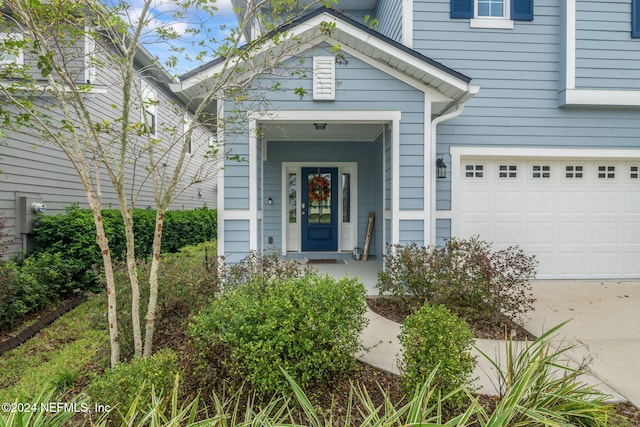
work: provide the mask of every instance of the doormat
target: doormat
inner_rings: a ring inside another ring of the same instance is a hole
[[[305,263],[310,264],[345,264],[344,260],[340,259],[310,259]]]

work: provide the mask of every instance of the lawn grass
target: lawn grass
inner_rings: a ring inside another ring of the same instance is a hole
[[[106,317],[103,322],[98,316],[104,304],[104,295],[96,295],[58,319],[47,328],[45,328],[24,344],[4,354],[0,360],[0,402],[27,401],[34,399],[49,384],[54,384],[61,395],[73,386],[76,380],[81,376],[83,369],[95,361],[96,357],[108,347],[108,332],[106,326]]]

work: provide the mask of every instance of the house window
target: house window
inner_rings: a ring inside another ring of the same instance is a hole
[[[532,178],[535,179],[547,179],[551,178],[550,169],[550,165],[533,165],[532,168]]]
[[[634,179],[636,180],[640,179],[640,166],[630,166],[630,176],[629,174],[630,179]]]
[[[7,66],[12,65],[20,67],[24,65],[24,58],[22,46],[23,35],[18,33],[0,33],[0,67],[6,68]]]
[[[288,176],[288,223],[297,223],[297,173],[289,173]]]
[[[517,178],[517,166],[515,165],[499,165],[498,176],[500,178],[511,178],[509,179]]]
[[[565,168],[565,178],[570,179],[582,179],[583,177],[584,171],[584,167],[580,165],[566,165]]]
[[[188,132],[191,125],[191,121],[188,116],[185,115],[183,122],[183,134],[185,139],[184,143],[187,147],[187,152],[188,154],[192,154],[192,136],[190,136],[186,141],[187,136],[187,132]]]
[[[598,166],[598,170],[597,175],[598,179],[614,179],[615,177],[615,166]]]
[[[484,176],[484,165],[480,164],[468,164],[466,165],[465,166],[465,178],[483,178]]]
[[[505,13],[504,0],[476,0],[477,17],[496,17],[505,18]]]
[[[450,0],[450,17],[453,19],[470,19],[470,27],[485,28],[512,29],[514,25],[513,21],[532,21],[534,12],[533,4],[533,0]]]
[[[153,136],[155,136],[157,132],[157,107],[158,103],[156,90],[149,84],[144,81],[141,82],[142,108],[142,115],[141,119],[146,131]]]
[[[351,209],[351,195],[350,191],[351,185],[351,173],[342,173],[343,209],[343,223],[350,223]]]

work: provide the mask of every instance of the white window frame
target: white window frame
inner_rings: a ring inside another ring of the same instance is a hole
[[[141,80],[141,95],[142,100],[141,113],[141,121],[145,126],[147,125],[146,114],[148,113],[154,117],[154,123],[152,135],[157,137],[158,127],[158,112],[157,103],[146,105],[147,100],[153,101],[157,101],[157,92],[155,88],[144,80]]]
[[[514,21],[510,18],[511,14],[510,7],[510,0],[503,0],[503,16],[482,16],[478,15],[479,7],[479,0],[474,0],[474,17],[470,21],[470,27],[475,28],[484,28],[507,29],[514,29]]]
[[[85,53],[84,63],[85,67],[85,79],[84,83],[91,84],[95,84],[97,77],[97,68],[95,63],[96,49],[96,43],[94,39],[89,35],[89,28],[85,27],[84,45]]]
[[[185,114],[183,118],[183,142],[187,144],[188,144],[187,150],[187,154],[192,156],[193,152],[193,132],[189,141],[186,141],[186,134],[189,129],[190,125],[191,127],[192,120],[188,114]]]
[[[5,67],[12,64],[21,67],[24,65],[24,54],[23,49],[19,49],[14,59],[13,57],[14,55],[5,59],[5,58],[0,57],[0,67]],[[20,41],[24,39],[23,34],[19,33],[0,33],[0,41],[3,41],[11,39],[13,40]]]

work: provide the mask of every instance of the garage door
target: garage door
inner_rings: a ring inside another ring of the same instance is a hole
[[[453,213],[453,235],[463,237],[478,235],[485,240],[494,242],[496,249],[517,243],[529,253],[535,254],[539,261],[538,278],[640,278],[640,161],[610,160],[583,160],[487,159],[462,157],[461,161],[456,206]]]

